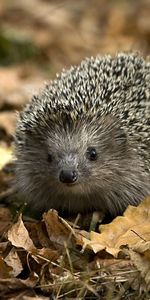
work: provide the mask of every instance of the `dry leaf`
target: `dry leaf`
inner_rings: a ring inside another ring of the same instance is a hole
[[[39,223],[35,224],[35,229],[37,234],[37,238],[39,242],[43,249],[44,248],[50,248],[55,249],[54,245],[53,244],[49,239],[47,232],[46,227],[44,222],[37,222]]]
[[[18,294],[17,290],[15,293],[13,290],[13,298],[12,296],[10,300],[47,300],[51,299],[49,297],[39,296],[34,292],[36,291],[29,289],[31,290],[27,289],[22,292],[20,290]]]
[[[12,268],[9,266],[7,264],[1,256],[0,258],[0,280],[3,279],[10,278],[11,276],[11,274]]]
[[[33,243],[30,237],[29,236],[28,232],[22,220],[22,215],[20,215],[18,219],[17,223],[14,224],[8,232],[8,239],[12,244],[13,245],[17,247],[20,247],[24,249],[29,252],[32,252],[37,249],[36,248]]]
[[[1,253],[5,253],[5,252],[11,244],[8,240],[7,242],[1,242],[0,245],[0,251]]]
[[[56,246],[61,247],[59,246],[64,246],[65,243],[70,244],[74,243],[74,239],[75,233],[71,226],[62,218],[58,216],[58,214],[55,210],[51,209],[46,213],[43,214],[43,219],[45,223],[47,231],[50,241],[52,241]]]
[[[45,248],[41,248],[43,249],[37,249],[36,256],[36,258],[39,258],[39,262],[38,260],[39,264],[40,262],[44,263],[45,261],[49,262],[54,261],[56,261],[59,257],[60,256],[57,251]]]
[[[90,240],[89,240],[80,234],[80,239],[78,238],[79,243],[79,239],[84,249],[87,247],[91,249],[96,253],[102,250],[107,250],[105,251],[109,253],[115,257],[117,257],[119,252],[121,251],[121,247],[125,245],[134,246],[141,240],[150,241],[150,197],[144,200],[138,207],[129,206],[125,212],[123,216],[120,216],[114,219],[110,224],[102,225],[100,226],[101,232],[100,234],[95,232],[90,232]],[[82,243],[81,242],[82,239]]]
[[[10,292],[18,290],[18,291],[21,290],[28,288],[34,288],[36,285],[38,281],[38,275],[32,272],[29,277],[25,280],[17,279],[19,278],[14,278],[0,279],[0,293],[1,297],[3,292],[3,294]]]
[[[150,241],[146,242],[142,240],[140,242],[135,245],[132,246],[132,248],[134,251],[143,255],[149,259],[150,261]]]
[[[140,254],[130,249],[129,248],[128,255],[129,255],[131,260],[137,269],[140,273],[141,277],[140,276],[140,282],[142,286],[142,290],[143,289],[147,292],[149,292],[150,290],[150,259],[147,258],[147,257]],[[141,280],[142,278],[144,282],[144,285],[142,281]]]
[[[12,269],[11,274],[15,277],[16,277],[20,274],[23,269],[23,267],[21,261],[15,248],[12,248],[8,255],[6,256],[4,260],[7,264],[8,266],[12,267]]]
[[[150,241],[148,242],[141,240],[140,242],[135,245],[132,246],[132,248],[123,250],[129,255],[131,261],[139,272],[140,272],[141,277],[140,282],[142,278],[143,279],[142,286],[141,288],[146,291],[150,291]]]

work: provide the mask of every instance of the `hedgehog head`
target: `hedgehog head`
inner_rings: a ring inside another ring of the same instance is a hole
[[[63,211],[68,210],[78,212],[102,209],[108,209],[107,204],[104,200],[111,187],[111,193],[117,194],[116,181],[120,182],[121,187],[120,177],[124,185],[124,180],[132,169],[133,174],[136,167],[134,154],[131,150],[128,143],[127,136],[116,119],[109,116],[99,118],[97,115],[90,116],[84,115],[74,122],[69,115],[58,114],[56,122],[56,117],[41,126],[34,128],[27,127],[23,134],[20,137],[17,156],[18,158],[18,164],[17,169],[19,185],[24,192],[28,197],[28,202],[35,197],[34,207],[47,207],[47,209],[53,207]],[[102,200],[99,203],[97,197]],[[115,211],[116,206],[111,209]],[[41,198],[41,203],[38,199]]]
[[[45,210],[51,208],[55,208],[62,211],[79,212],[98,210],[110,211],[114,215],[122,212],[129,203],[136,204],[147,192],[146,174],[144,172],[144,164],[139,151],[141,145],[146,146],[144,125],[141,125],[148,110],[143,108],[143,99],[149,98],[146,93],[148,83],[147,66],[142,59],[132,55],[118,55],[117,58],[105,57],[92,58],[81,63],[81,65],[64,72],[35,97],[31,101],[20,115],[17,126],[16,134],[15,151],[17,159],[16,166],[17,184],[26,197],[28,202],[39,210]],[[139,127],[139,116],[141,122]]]

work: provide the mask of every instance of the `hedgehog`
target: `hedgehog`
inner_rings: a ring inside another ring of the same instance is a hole
[[[16,172],[16,183],[18,191],[22,194],[32,210],[42,212],[52,208],[61,213],[65,212],[69,214],[86,213],[101,211],[114,217],[122,214],[129,204],[136,207],[150,192],[150,103],[149,99],[150,91],[150,63],[148,59],[144,59],[139,53],[119,53],[113,56],[108,55],[85,58],[78,66],[74,66],[67,70],[63,70],[60,75],[56,75],[56,79],[50,82],[34,96],[31,100],[19,114],[16,129],[15,140]]]

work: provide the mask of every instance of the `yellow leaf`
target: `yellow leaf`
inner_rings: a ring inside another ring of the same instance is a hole
[[[84,248],[87,247],[91,249],[96,253],[102,250],[104,250],[115,257],[117,257],[123,246],[127,245],[130,247],[137,245],[141,241],[150,241],[150,196],[137,207],[129,206],[125,212],[123,216],[119,216],[113,220],[110,224],[102,225],[100,227],[101,233],[91,232],[90,235],[90,241],[84,237],[80,238],[83,241],[80,243]]]

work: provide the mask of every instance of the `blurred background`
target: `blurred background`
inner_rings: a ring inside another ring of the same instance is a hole
[[[12,137],[15,127],[16,111],[21,109],[23,106],[39,88],[43,86],[43,82],[47,81],[55,77],[55,73],[61,72],[61,68],[66,68],[73,64],[79,63],[84,57],[99,54],[109,53],[113,54],[119,51],[137,50],[141,51],[144,55],[148,55],[150,48],[150,0],[64,0],[0,0],[0,144],[11,145]]]

